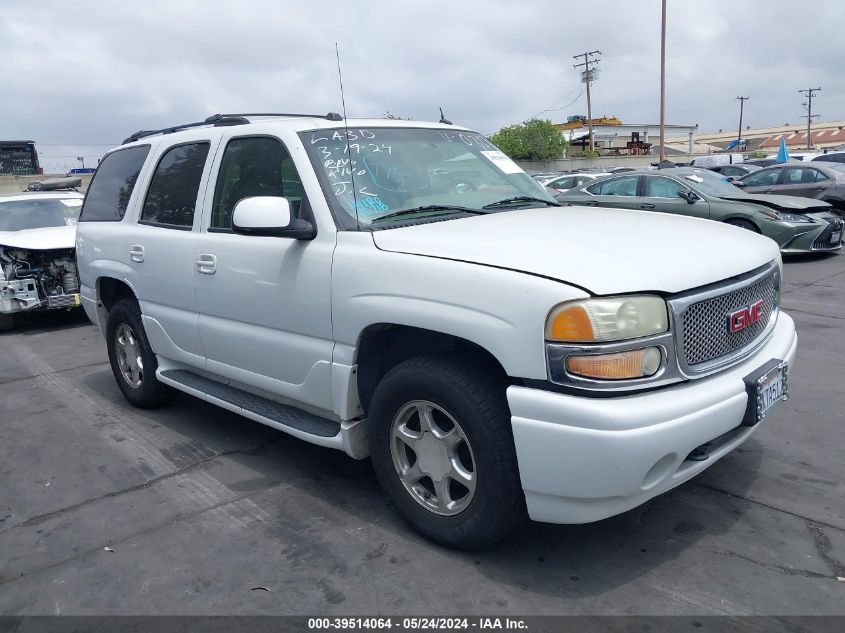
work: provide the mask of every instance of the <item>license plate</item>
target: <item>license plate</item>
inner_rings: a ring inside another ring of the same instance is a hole
[[[831,243],[835,245],[836,244],[838,244],[841,240],[842,234],[842,230],[832,233],[831,238]]]
[[[788,363],[779,359],[772,359],[757,371],[744,378],[748,398],[748,402],[743,422],[744,426],[753,426],[761,420],[778,404],[788,398]]]
[[[760,420],[777,404],[787,398],[787,370],[786,363],[783,364],[771,370],[758,380],[757,389],[757,419]]]

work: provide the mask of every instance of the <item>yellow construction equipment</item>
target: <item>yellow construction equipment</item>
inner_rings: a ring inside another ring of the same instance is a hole
[[[565,123],[553,124],[556,128],[562,131],[577,129],[588,126],[590,122],[586,118],[569,121]],[[593,126],[602,125],[622,125],[622,121],[615,116],[611,117],[604,116],[597,118],[593,118],[591,122]]]

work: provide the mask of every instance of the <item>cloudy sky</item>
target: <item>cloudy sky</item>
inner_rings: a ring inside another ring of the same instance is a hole
[[[216,112],[259,111],[340,111],[334,43],[340,44],[348,116],[380,116],[386,111],[422,120],[437,119],[439,105],[452,121],[488,133],[536,114],[558,121],[587,110],[572,55],[588,50],[601,49],[600,75],[593,88],[594,115],[614,115],[629,123],[658,121],[660,0],[464,0],[449,2],[406,0],[303,1],[97,0],[0,0],[0,57],[3,61],[0,139],[35,139],[47,170],[76,166],[75,155],[83,154],[89,162],[134,131],[198,120]],[[822,120],[845,119],[845,43],[840,30],[845,21],[843,0],[669,0],[667,51],[667,123],[699,124],[701,130],[734,129],[738,118],[738,95],[749,96],[744,123],[756,127],[800,122],[805,114],[799,88],[823,87],[813,105]]]

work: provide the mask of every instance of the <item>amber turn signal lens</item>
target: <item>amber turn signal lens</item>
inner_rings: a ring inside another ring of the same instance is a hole
[[[595,340],[591,320],[584,307],[580,305],[573,305],[557,312],[548,323],[546,335],[547,340],[589,342]]]
[[[654,375],[661,366],[662,354],[659,348],[654,347],[635,350],[611,354],[569,356],[566,360],[566,366],[569,373],[588,378],[603,380],[618,380],[642,378]]]

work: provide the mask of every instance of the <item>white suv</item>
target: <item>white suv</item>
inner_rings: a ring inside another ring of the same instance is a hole
[[[792,319],[778,309],[782,269],[777,244],[762,236],[714,222],[638,211],[557,206],[541,186],[477,132],[442,123],[344,119],[333,115],[215,115],[204,122],[134,135],[104,158],[87,193],[78,227],[77,250],[83,306],[105,336],[116,383],[132,405],[162,406],[177,389],[313,443],[372,460],[379,481],[399,512],[428,538],[456,547],[480,547],[500,539],[526,516],[545,522],[584,523],[621,513],[693,477],[746,440],[772,405],[784,398],[797,341]]]

